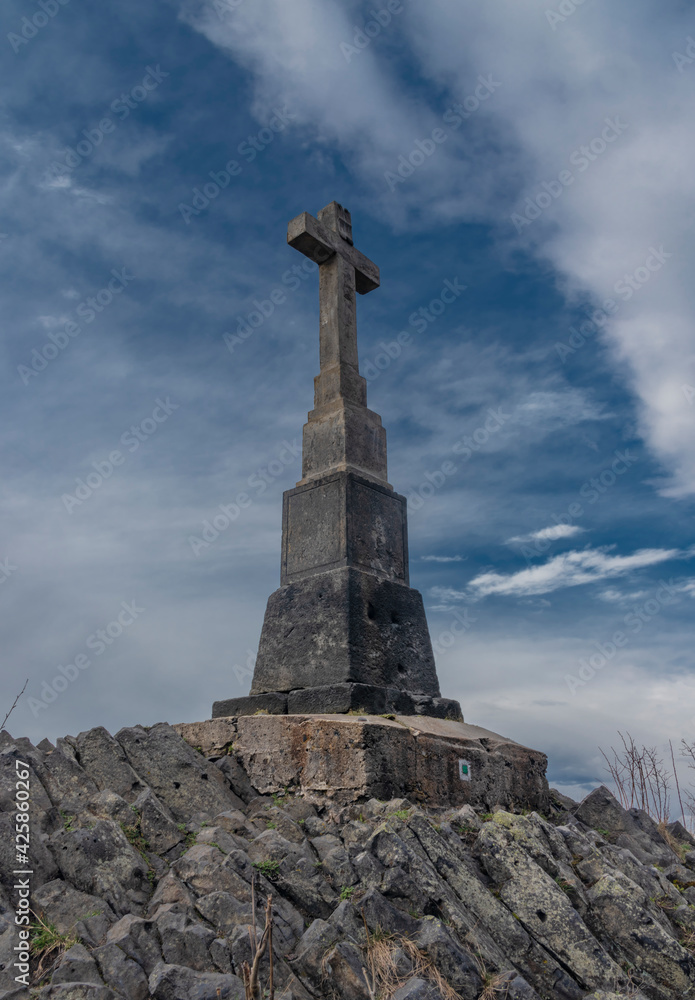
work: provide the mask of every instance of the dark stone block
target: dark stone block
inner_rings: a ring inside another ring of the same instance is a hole
[[[351,568],[330,571],[280,588],[269,598],[255,669],[251,694],[356,683],[378,688],[392,687],[409,694],[438,698],[440,693],[422,598],[418,591]]]
[[[276,692],[266,692],[266,693],[217,701],[213,703],[212,718],[255,715],[259,711],[274,715],[287,714],[287,695]]]
[[[408,584],[407,521],[406,499],[393,491],[353,473],[339,472],[285,492],[283,496],[283,523],[281,584],[287,585],[331,569],[350,566],[362,569],[382,579]]]

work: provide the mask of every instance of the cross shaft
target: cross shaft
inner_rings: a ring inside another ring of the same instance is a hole
[[[366,294],[380,285],[379,268],[353,245],[350,213],[337,203],[333,202],[318,213],[318,218],[303,212],[289,223],[287,241],[292,247],[319,264],[320,306],[320,376],[317,382],[317,405],[324,405],[331,399],[342,397],[362,405],[366,405],[366,388],[359,377],[358,364],[355,293]]]

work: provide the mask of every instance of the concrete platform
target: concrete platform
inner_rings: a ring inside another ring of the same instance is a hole
[[[477,808],[526,808],[545,811],[548,805],[547,756],[483,728],[457,721],[418,716],[300,715],[261,715],[217,718],[197,723],[179,723],[173,727],[187,742],[212,759],[232,752],[243,766],[256,790],[266,795],[288,788],[318,801],[328,799],[343,806],[367,800],[405,797],[415,803],[433,806],[458,806],[468,803]]]

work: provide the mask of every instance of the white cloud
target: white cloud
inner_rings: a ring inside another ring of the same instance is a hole
[[[480,220],[497,224],[501,246],[517,250],[520,243],[556,268],[562,293],[575,302],[615,300],[619,309],[595,336],[609,348],[609,359],[636,397],[640,432],[667,472],[659,487],[666,496],[679,497],[695,493],[695,441],[692,408],[681,386],[695,383],[694,290],[690,273],[694,239],[690,220],[695,199],[695,138],[690,125],[695,72],[677,72],[672,59],[673,47],[691,31],[688,10],[635,16],[630,0],[582,8],[567,26],[550,29],[541,0],[500,0],[494,5],[463,5],[457,0],[440,0],[411,6],[348,66],[338,47],[354,35],[352,12],[314,0],[298,0],[290,6],[280,0],[258,0],[241,6],[224,22],[210,4],[190,1],[182,16],[256,75],[257,107],[265,111],[280,98],[289,102],[317,146],[336,143],[352,171],[358,171],[380,212],[402,226],[408,218],[427,223]],[[491,74],[500,81],[492,97],[456,130],[449,128],[446,142],[393,193],[383,176],[442,120],[447,108],[473,93],[479,74]],[[574,168],[574,181],[518,238],[510,216],[570,166],[573,152],[599,138],[608,117],[628,125],[605,151]],[[383,54],[393,42],[406,45],[440,95],[435,107],[405,90]],[[662,243],[667,256],[659,271],[646,272],[645,261]],[[615,285],[638,272],[637,287],[618,296]],[[615,63],[615,22],[624,24],[619,67]]]
[[[472,593],[479,597],[492,595],[517,596],[544,594],[563,588],[598,582],[604,579],[622,576],[631,571],[658,564],[682,555],[679,550],[644,549],[627,556],[610,555],[607,548],[568,552],[557,555],[543,565],[535,566],[507,575],[491,572],[481,574],[469,583],[469,587]]]
[[[519,543],[525,543],[535,541],[553,541],[565,538],[570,538],[585,531],[586,530],[576,525],[571,525],[557,524],[526,535],[511,537],[506,544]]]
[[[460,555],[450,556],[424,555],[426,556],[421,556],[421,561],[441,563],[449,563],[465,561],[467,558]]]

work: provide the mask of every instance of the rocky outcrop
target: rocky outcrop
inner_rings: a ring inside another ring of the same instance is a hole
[[[404,799],[340,804],[296,794],[261,795],[235,753],[199,752],[168,725],[124,729],[114,737],[100,729],[40,747],[0,735],[0,817],[5,835],[0,860],[0,997],[55,1000],[243,1000],[242,963],[252,961],[251,926],[261,937],[266,899],[272,896],[274,984],[286,1000],[319,998],[425,1000],[503,1000],[680,1000],[695,991],[695,844],[679,823],[662,832],[643,812],[624,810],[605,787],[595,790],[580,805],[551,792],[546,813],[522,814],[495,807],[484,813],[470,806],[431,809]],[[42,936],[35,936],[31,992],[15,984],[14,857],[11,851],[16,761],[30,769],[32,840],[32,907]],[[263,987],[268,986],[268,953],[259,968]]]

